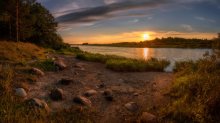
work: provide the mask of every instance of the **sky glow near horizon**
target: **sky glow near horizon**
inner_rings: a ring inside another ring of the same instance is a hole
[[[167,37],[177,37],[190,38],[211,39],[216,37],[216,33],[220,32],[220,0],[37,0],[44,5],[55,17],[57,22],[59,22],[58,31],[66,43],[77,44],[86,42],[91,43],[112,43],[121,42],[142,41],[146,39],[142,35],[149,35],[149,40],[156,38]]]

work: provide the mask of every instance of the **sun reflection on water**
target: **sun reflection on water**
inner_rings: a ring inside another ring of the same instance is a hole
[[[143,55],[145,60],[147,60],[149,56],[149,48],[144,48],[143,51]]]

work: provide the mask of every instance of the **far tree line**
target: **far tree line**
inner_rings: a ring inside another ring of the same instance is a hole
[[[56,29],[58,25],[55,21],[54,17],[52,15],[48,10],[35,0],[1,0],[0,3],[0,39],[3,40],[17,41],[28,42],[34,43],[42,46],[49,47],[56,49],[58,49],[63,46],[63,42],[61,36],[57,34],[57,30]]]

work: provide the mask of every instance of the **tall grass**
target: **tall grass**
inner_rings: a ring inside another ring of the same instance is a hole
[[[185,62],[179,62],[177,65],[175,76],[171,90],[170,89],[169,95],[172,99],[170,104],[162,110],[163,118],[171,122],[182,123],[208,123],[217,123],[220,119],[220,81],[220,64],[217,60],[216,56],[208,56],[204,59],[202,59],[197,62],[191,62],[193,61]]]

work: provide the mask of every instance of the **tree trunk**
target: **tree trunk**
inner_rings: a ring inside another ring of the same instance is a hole
[[[16,0],[16,40],[18,43],[19,39],[19,19],[18,21],[19,17],[19,0]]]

